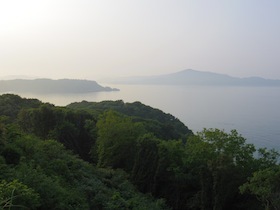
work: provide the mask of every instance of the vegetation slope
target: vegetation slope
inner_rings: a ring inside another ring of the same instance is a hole
[[[25,99],[16,95],[6,94],[0,96],[0,209],[144,209],[279,209],[280,181],[280,167],[278,163],[279,152],[262,148],[256,149],[254,145],[246,143],[245,139],[234,130],[229,133],[216,129],[206,129],[198,133],[194,134],[175,117],[137,102],[133,103],[115,102],[109,101],[97,103],[82,102],[72,104],[66,107],[59,107],[33,99]]]

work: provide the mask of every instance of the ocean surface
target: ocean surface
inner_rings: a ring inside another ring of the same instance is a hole
[[[37,98],[44,102],[49,102],[59,106],[64,106],[73,102],[79,102],[84,100],[97,102],[105,100],[122,100],[125,102],[130,102],[139,101],[145,104],[162,110],[167,113],[169,113],[178,118],[187,126],[195,132],[200,131],[204,128],[216,128],[223,129],[227,132],[235,128],[242,136],[246,138],[248,143],[253,143],[258,147],[274,148],[280,151],[280,87],[188,87],[184,86],[132,85],[119,85],[101,84],[103,85],[121,89],[119,92],[103,92],[83,94],[51,95],[38,95],[23,93],[18,95],[29,98]]]

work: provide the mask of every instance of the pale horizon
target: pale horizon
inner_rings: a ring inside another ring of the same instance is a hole
[[[158,0],[149,1],[145,0],[130,1],[126,0],[117,1],[111,0],[98,1],[86,0],[44,0],[40,1],[32,0],[0,1],[0,78],[15,75],[40,78],[62,79],[63,78],[96,80],[109,77],[138,76],[147,76],[173,73],[187,69],[219,73],[241,78],[255,76],[271,79],[280,79],[280,12],[280,2],[276,0],[267,1],[255,0],[218,1]]]
[[[2,77],[0,77],[0,80],[5,80],[24,79],[28,80],[41,79],[50,79],[54,80],[67,79],[89,80],[94,80],[97,82],[106,83],[114,81],[114,79],[126,78],[141,77],[149,77],[173,74],[176,73],[187,70],[192,70],[200,72],[213,73],[217,73],[222,75],[226,75],[230,77],[241,78],[246,78],[257,77],[265,79],[274,80],[280,80],[280,79],[276,78],[270,78],[262,77],[257,75],[245,76],[244,77],[240,76],[234,76],[229,74],[223,73],[214,72],[201,70],[189,69],[183,69],[183,70],[172,72],[168,72],[160,74],[156,74],[138,75],[129,75],[121,76],[123,75],[104,76],[100,75],[95,78],[83,78],[82,76],[80,77],[55,77],[57,78],[51,77],[44,77],[33,75],[6,75]]]

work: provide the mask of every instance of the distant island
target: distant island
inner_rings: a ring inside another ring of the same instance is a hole
[[[260,77],[251,77],[243,78],[233,77],[228,75],[215,73],[211,72],[200,71],[189,69],[185,70],[174,73],[162,75],[153,76],[131,77],[124,77],[109,81],[112,83],[127,84],[136,84],[159,85],[176,85],[197,86],[280,86],[280,80],[265,79]]]
[[[92,92],[111,91],[120,91],[116,88],[104,87],[100,85],[95,81],[87,80],[62,79],[57,80],[47,79],[15,79],[13,80],[0,80],[0,92],[4,93],[5,92],[17,92],[22,93],[22,92],[51,94],[56,93],[88,93]]]

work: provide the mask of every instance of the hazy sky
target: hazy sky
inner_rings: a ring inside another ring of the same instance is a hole
[[[280,79],[280,0],[274,0],[0,0],[0,77],[8,75],[28,75],[52,78],[74,78],[93,79],[111,76],[153,75],[174,72],[190,68],[198,70],[218,72],[240,77],[257,76]]]

